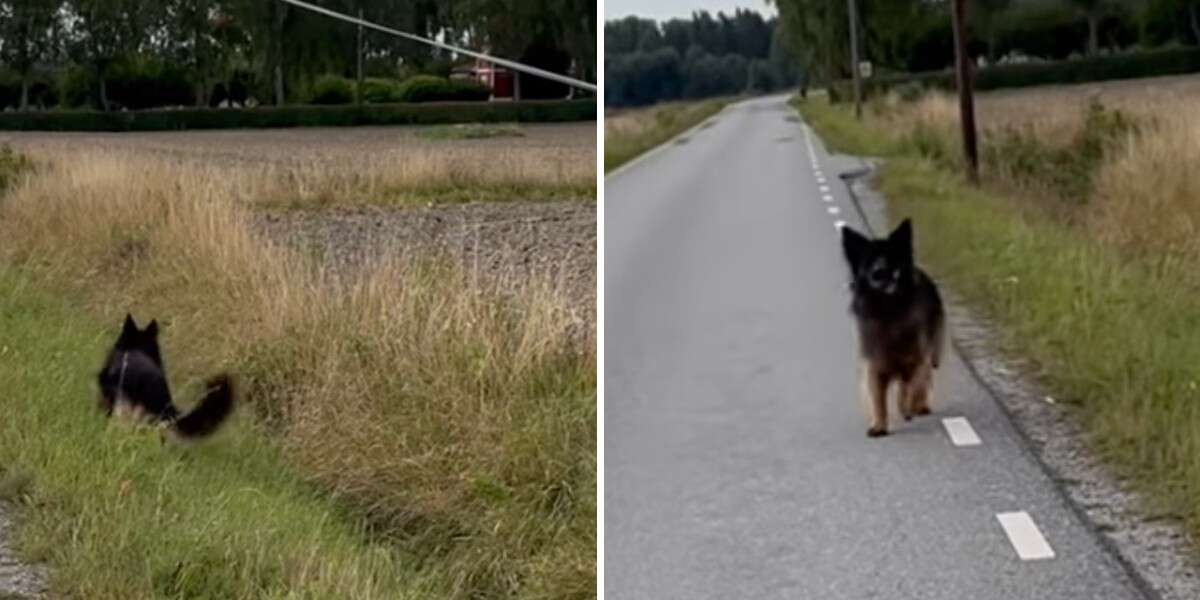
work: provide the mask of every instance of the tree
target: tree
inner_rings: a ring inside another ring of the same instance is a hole
[[[163,55],[174,63],[186,65],[194,86],[196,106],[206,106],[208,102],[208,91],[211,80],[216,79],[222,69],[219,60],[220,42],[214,36],[221,15],[216,0],[167,0],[164,9],[164,35],[161,42]]]
[[[0,3],[0,59],[14,68],[20,77],[21,87],[19,110],[27,110],[29,102],[29,91],[32,72],[36,64],[47,56],[53,44],[59,8],[59,4],[53,0],[7,0]]]
[[[1099,52],[1099,36],[1101,22],[1107,17],[1111,16],[1123,7],[1123,0],[1067,0],[1086,19],[1088,30],[1086,53],[1093,56]]]
[[[110,110],[106,81],[109,68],[118,58],[135,51],[148,36],[152,25],[161,17],[163,5],[159,3],[134,0],[67,0],[65,4],[67,10],[68,30],[73,33],[72,52],[81,64],[89,64],[95,72],[99,85],[99,97],[102,110]]]
[[[1149,0],[1139,7],[1136,16],[1139,23],[1141,41],[1142,45],[1155,45],[1169,42],[1173,40],[1186,41],[1194,45],[1200,45],[1200,0]]]
[[[848,21],[845,0],[772,0],[776,6],[785,30],[793,40],[792,44],[797,54],[804,58],[806,71],[826,80],[839,79],[849,74]]]

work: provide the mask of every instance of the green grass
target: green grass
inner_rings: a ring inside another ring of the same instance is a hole
[[[731,99],[724,98],[701,101],[668,103],[645,108],[628,110],[613,117],[606,117],[605,134],[605,172],[611,171],[714,115],[731,102]],[[617,122],[625,122],[628,126],[609,126]]]
[[[419,136],[427,139],[442,140],[482,139],[501,137],[524,137],[524,134],[517,124],[497,124],[471,123],[469,124],[443,125],[426,128],[420,131]]]
[[[24,156],[15,152],[9,146],[0,146],[0,194],[13,183],[19,175],[31,169],[32,165],[31,161]]]
[[[429,589],[391,549],[368,540],[343,508],[305,483],[273,445],[242,416],[213,443],[191,449],[162,444],[156,431],[133,431],[109,425],[96,408],[93,375],[114,333],[69,302],[39,290],[28,276],[7,266],[0,268],[0,389],[0,494],[19,503],[18,547],[25,558],[50,565],[54,596],[104,599],[162,597],[252,598],[427,597]]]
[[[997,324],[1005,351],[1029,359],[1033,373],[1056,397],[1066,401],[1087,429],[1090,444],[1118,474],[1144,493],[1154,513],[1181,517],[1195,534],[1200,529],[1200,424],[1200,298],[1185,272],[1194,267],[1163,257],[1135,257],[1086,235],[1082,231],[996,192],[972,187],[947,167],[915,156],[911,149],[895,148],[877,183],[888,200],[892,220],[910,217],[916,222],[919,258],[939,278]],[[804,109],[818,130],[843,148],[864,148],[878,133],[862,129],[845,109],[816,107]]]
[[[855,120],[844,108],[830,104],[828,96],[813,96],[806,100],[793,99],[791,103],[803,116],[806,121],[820,133],[825,144],[832,150],[841,153],[881,157],[895,154],[898,149],[888,136],[871,130]]]

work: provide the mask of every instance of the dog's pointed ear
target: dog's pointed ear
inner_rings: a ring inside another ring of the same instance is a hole
[[[122,337],[126,337],[138,334],[138,328],[131,314],[127,313],[123,325],[121,335]]]
[[[911,220],[906,218],[889,236],[888,240],[890,245],[908,259],[911,260],[913,253],[913,237]]]
[[[153,338],[157,337],[159,329],[156,319],[152,319],[144,331],[144,333]]]
[[[870,240],[864,236],[848,226],[841,227],[842,237],[842,244],[845,256],[852,269],[856,269],[865,255],[867,247],[869,246]]]

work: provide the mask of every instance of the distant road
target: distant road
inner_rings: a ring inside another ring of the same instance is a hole
[[[606,179],[605,264],[605,600],[730,599],[1056,599],[1126,599],[1142,597],[1124,570],[1073,511],[1022,444],[1010,423],[956,355],[938,373],[932,415],[909,423],[893,423],[892,436],[867,439],[865,413],[858,399],[857,359],[836,220],[863,227],[837,174],[860,167],[856,159],[828,154],[813,134],[811,155],[803,126],[781,96],[736,103],[710,120],[716,121]]]

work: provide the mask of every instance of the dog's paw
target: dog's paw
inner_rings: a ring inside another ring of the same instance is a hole
[[[874,438],[886,436],[888,433],[886,427],[872,427],[867,430],[867,436],[870,438]]]

